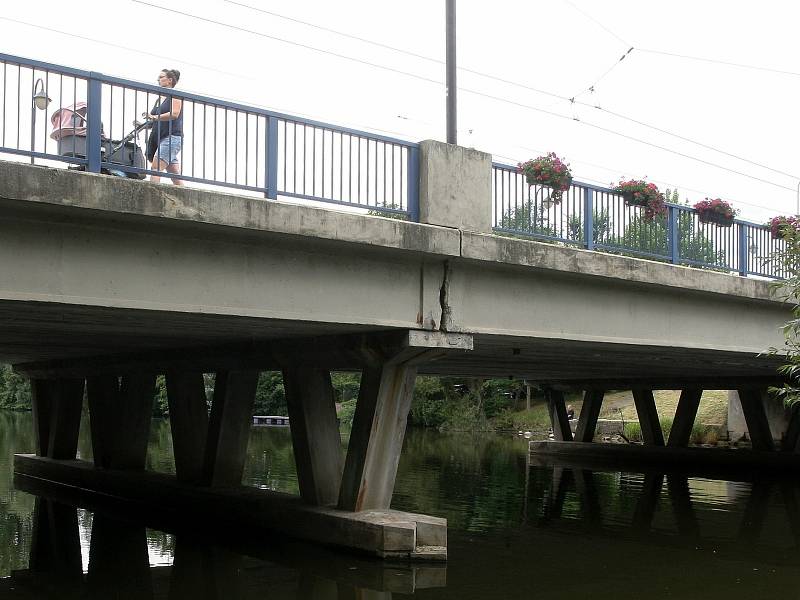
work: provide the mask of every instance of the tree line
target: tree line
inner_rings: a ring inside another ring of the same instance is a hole
[[[525,408],[527,389],[521,380],[418,376],[415,387],[409,419],[410,424],[441,429],[471,429],[485,427],[488,420],[507,412]],[[288,415],[282,375],[279,371],[264,371],[259,376],[254,405],[253,414],[266,415]],[[14,372],[9,365],[0,365],[0,409],[31,410],[31,384],[26,378]],[[360,373],[334,372],[332,378],[335,399],[339,407],[339,419],[346,425],[352,422],[360,383]],[[153,407],[153,417],[169,417],[166,383],[163,375],[156,379]],[[213,394],[214,374],[205,374],[206,394],[210,406]],[[537,388],[532,392],[537,399],[541,394]]]

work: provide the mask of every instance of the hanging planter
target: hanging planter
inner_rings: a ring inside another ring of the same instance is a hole
[[[572,182],[572,176],[568,164],[564,163],[556,154],[551,152],[546,155],[518,164],[518,172],[525,175],[528,186],[538,186],[547,187],[551,190],[542,201],[542,205],[547,208],[560,203],[564,192],[568,190]]]
[[[787,217],[783,215],[774,217],[766,224],[770,229],[772,239],[783,239],[788,232],[793,228],[796,230],[800,230],[800,220],[798,217],[792,216]]]
[[[647,182],[643,180],[629,180],[625,181],[620,181],[613,189],[622,195],[627,206],[640,207],[644,209],[644,213],[643,218],[647,221],[652,221],[657,217],[666,215],[668,210],[663,195],[655,184]]]
[[[738,214],[738,210],[733,209],[729,203],[718,198],[712,200],[708,198],[695,204],[694,207],[698,215],[698,220],[703,223],[710,223],[715,224],[721,227],[732,227],[736,214]]]

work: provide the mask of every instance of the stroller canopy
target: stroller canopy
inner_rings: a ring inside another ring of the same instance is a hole
[[[51,117],[51,122],[53,130],[49,137],[55,140],[60,140],[66,136],[78,136],[85,137],[87,132],[87,121],[86,117],[88,108],[86,102],[78,102],[73,105],[63,107],[55,111]],[[105,136],[101,125],[101,138],[105,140]]]

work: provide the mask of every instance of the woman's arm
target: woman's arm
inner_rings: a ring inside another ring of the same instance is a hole
[[[172,98],[170,108],[170,112],[161,114],[151,115],[150,120],[157,121],[167,121],[175,119],[180,115],[182,108],[182,100],[178,98]]]

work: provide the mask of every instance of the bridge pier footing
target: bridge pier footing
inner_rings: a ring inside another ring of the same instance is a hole
[[[197,518],[228,518],[236,527],[272,529],[288,535],[322,543],[343,546],[380,556],[436,560],[446,559],[447,534],[444,519],[389,510],[418,366],[449,352],[472,349],[470,335],[412,330],[371,335],[343,336],[276,342],[256,347],[249,345],[241,353],[162,360],[146,357],[88,360],[54,366],[32,366],[37,455],[16,455],[14,472],[23,478],[50,481],[60,486],[129,500],[170,516],[192,514]],[[241,486],[259,372],[264,368],[283,372],[300,496],[296,497]],[[145,471],[156,376],[165,372],[176,472],[174,476]],[[360,370],[361,384],[346,459],[343,455],[330,376],[331,370]],[[85,379],[95,464],[75,459]],[[209,415],[204,374],[216,373]]]

